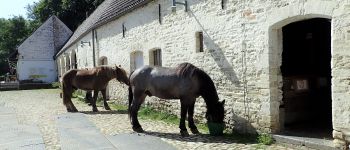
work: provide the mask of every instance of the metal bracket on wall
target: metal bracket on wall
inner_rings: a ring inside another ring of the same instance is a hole
[[[175,12],[176,12],[176,4],[183,5],[184,5],[185,8],[185,12],[189,11],[188,10],[188,5],[187,0],[186,0],[182,3],[183,2],[177,2],[176,0],[172,0],[173,2],[172,7],[172,11]]]
[[[125,38],[125,37],[126,28],[123,22],[122,25],[123,38]]]
[[[161,13],[161,4],[158,4],[159,8],[158,6],[158,16],[159,14],[158,18],[159,16],[158,20],[159,18],[159,23],[162,24],[162,20],[161,16],[162,18]]]
[[[224,9],[224,1],[226,0],[221,0],[221,8]]]

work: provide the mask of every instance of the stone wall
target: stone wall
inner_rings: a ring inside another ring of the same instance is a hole
[[[107,57],[109,64],[120,65],[128,70],[130,69],[130,54],[136,51],[143,51],[144,65],[149,64],[150,50],[161,49],[163,66],[172,67],[183,62],[190,62],[202,69],[210,75],[214,82],[221,100],[226,99],[226,122],[228,127],[236,129],[242,132],[276,132],[280,131],[279,118],[279,106],[282,99],[282,78],[280,69],[282,48],[281,47],[281,28],[289,23],[314,18],[328,18],[332,20],[332,71],[333,123],[336,141],[344,142],[349,136],[350,125],[349,82],[348,76],[349,72],[349,32],[350,6],[348,1],[332,0],[284,0],[276,1],[272,0],[232,1],[224,1],[224,9],[221,8],[221,1],[213,0],[202,1],[194,0],[189,0],[189,11],[185,12],[183,6],[178,5],[176,12],[171,12],[171,0],[157,0],[150,3],[96,29],[97,38],[96,49],[96,58]],[[150,104],[166,111],[179,115],[179,101],[154,100],[154,98],[147,98],[146,104]],[[110,95],[123,103],[127,103],[127,88],[114,81],[110,85]],[[80,48],[77,43],[76,47],[72,46],[70,50],[77,49],[78,59],[86,64],[79,63],[79,66],[91,66],[92,53],[91,49]],[[196,52],[196,39],[195,33],[202,30],[204,37],[204,52]],[[203,100],[199,98],[196,104],[195,112],[197,118],[203,118],[206,109]],[[158,9],[161,4],[161,24],[158,18]],[[82,40],[91,41],[92,35],[88,34]],[[122,32],[122,23],[126,27],[125,38]]]

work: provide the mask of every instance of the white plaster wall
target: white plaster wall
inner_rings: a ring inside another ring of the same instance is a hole
[[[56,65],[54,61],[33,61],[19,60],[18,63],[18,76],[19,80],[24,80],[33,79],[37,81],[39,80],[47,83],[51,83],[57,81],[57,76]]]
[[[350,41],[349,15],[350,9],[349,1],[335,0],[285,0],[277,1],[273,0],[231,1],[226,1],[224,9],[221,9],[221,1],[213,0],[202,1],[198,0],[189,0],[189,12],[184,12],[183,6],[178,6],[176,14],[171,12],[171,1],[165,0],[158,0],[123,16],[96,29],[98,56],[107,56],[110,64],[120,64],[124,69],[130,70],[130,54],[135,51],[142,51],[145,65],[149,64],[149,51],[155,48],[161,48],[163,66],[171,67],[183,62],[190,62],[207,72],[215,82],[220,99],[226,99],[226,121],[228,126],[244,132],[255,130],[271,132],[279,131],[279,107],[282,93],[281,89],[282,83],[281,73],[279,68],[281,64],[280,30],[283,26],[296,21],[318,17],[332,19],[332,70],[333,124],[335,131],[334,137],[340,141],[349,138],[350,122],[350,93],[350,88],[348,79],[350,55],[349,49]],[[146,104],[162,104],[154,106],[179,115],[179,101],[160,101],[148,99]],[[109,94],[123,103],[127,102],[127,89],[113,80]],[[204,53],[196,53],[195,42],[195,35],[196,31],[204,31]],[[79,59],[86,59],[86,64],[92,64],[92,50],[79,48]],[[198,99],[196,105],[196,117],[203,118],[205,107],[202,99]],[[162,25],[158,20],[158,3],[162,8]],[[126,28],[125,39],[122,35],[122,26],[123,22]],[[91,36],[87,35],[82,39],[91,40]]]

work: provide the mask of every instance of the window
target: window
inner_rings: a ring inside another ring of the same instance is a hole
[[[204,47],[203,40],[203,32],[196,32],[196,52],[203,52]]]
[[[162,58],[161,53],[161,49],[156,49],[150,52],[150,65],[158,66],[162,66],[162,61],[161,56]]]
[[[137,69],[138,68],[142,67],[144,65],[143,54],[141,51],[137,51],[132,53],[131,52],[130,59],[130,70],[133,71]]]

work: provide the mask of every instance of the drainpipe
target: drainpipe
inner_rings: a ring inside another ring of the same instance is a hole
[[[93,67],[96,67],[95,54],[95,37],[94,39],[95,35],[95,30],[92,30],[92,42],[93,56]]]

